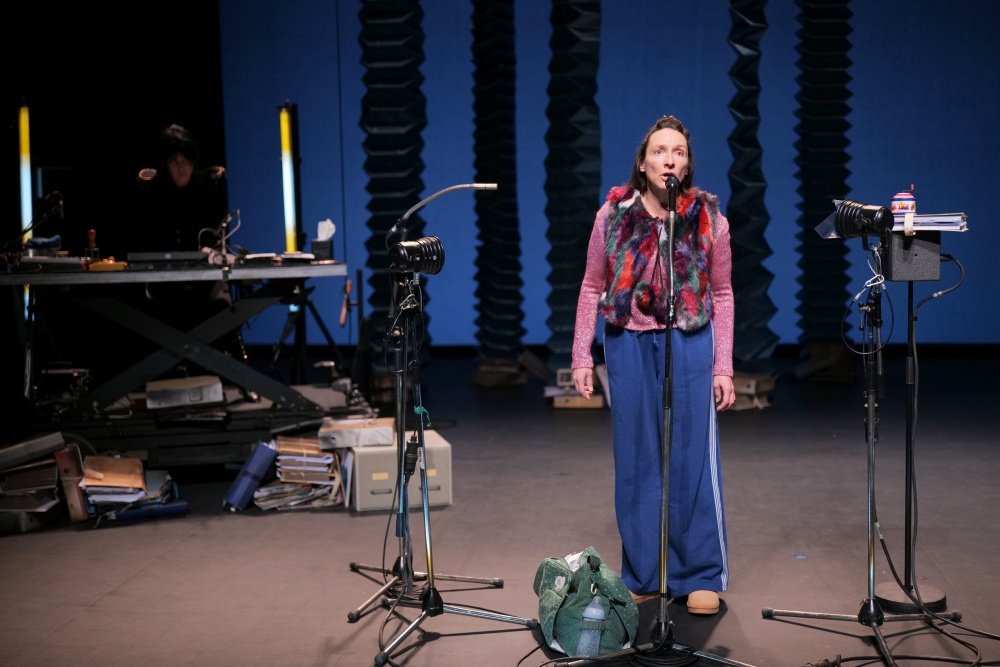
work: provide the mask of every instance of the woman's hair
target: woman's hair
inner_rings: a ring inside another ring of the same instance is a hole
[[[177,124],[172,124],[161,131],[159,137],[159,154],[165,164],[174,155],[179,154],[191,161],[194,165],[198,165],[199,151],[198,144],[189,130]]]
[[[671,129],[681,132],[688,144],[688,164],[687,171],[681,182],[681,191],[687,191],[692,185],[695,162],[689,133],[680,120],[671,115],[664,115],[657,120],[647,132],[636,153],[629,185],[644,194],[648,187],[646,175],[640,168],[645,159],[645,155],[651,135],[662,129]]]

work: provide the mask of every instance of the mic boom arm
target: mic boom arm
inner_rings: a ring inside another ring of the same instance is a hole
[[[387,234],[391,235],[405,228],[405,223],[413,213],[437,198],[453,191],[464,189],[469,189],[483,191],[491,191],[499,189],[497,183],[468,183],[453,185],[440,190],[420,201],[405,212],[397,221]]]

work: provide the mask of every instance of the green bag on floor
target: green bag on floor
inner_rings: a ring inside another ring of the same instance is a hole
[[[593,547],[589,546],[581,552],[569,555],[563,558],[551,557],[544,559],[536,571],[533,587],[539,598],[539,620],[542,632],[549,647],[568,655],[574,655],[579,641],[584,611],[596,594],[600,598],[605,610],[605,620],[599,646],[599,656],[630,647],[635,638],[638,622],[638,608],[618,574],[604,563]]]

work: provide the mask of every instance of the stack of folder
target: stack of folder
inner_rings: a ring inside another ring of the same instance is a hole
[[[0,528],[5,528],[8,523],[17,524],[17,530],[23,532],[40,524],[40,517],[52,515],[60,502],[59,491],[59,472],[55,457],[66,445],[60,432],[36,435],[20,442],[0,447],[0,512],[4,513]]]
[[[98,455],[89,455],[84,458],[84,476],[80,483],[88,502],[96,508],[110,509],[127,505],[143,499],[146,494],[146,486],[142,460],[135,458]]]
[[[276,467],[278,479],[257,489],[254,494],[254,504],[263,509],[305,509],[338,505],[344,503],[338,455],[334,452],[321,450],[318,438],[305,438],[278,436],[276,440]]]
[[[99,520],[105,519],[119,522],[185,514],[189,509],[187,502],[179,498],[176,484],[168,472],[160,470],[145,470],[141,459],[128,457],[86,456],[83,462],[83,477],[79,484],[84,493],[87,504],[92,507]]]

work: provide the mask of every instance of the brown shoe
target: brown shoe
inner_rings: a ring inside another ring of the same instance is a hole
[[[657,599],[659,596],[659,592],[638,594],[630,591],[631,596],[634,602],[638,605],[648,601]]]
[[[713,615],[719,612],[720,604],[720,599],[718,593],[713,591],[699,590],[689,593],[687,600],[688,613],[699,615]]]

